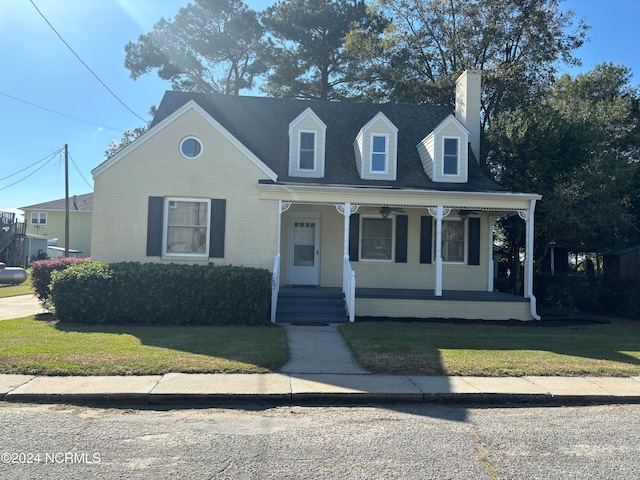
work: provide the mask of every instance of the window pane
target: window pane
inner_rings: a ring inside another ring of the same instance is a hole
[[[312,132],[301,132],[300,137],[300,148],[304,150],[314,150],[315,144],[315,134]]]
[[[198,156],[201,152],[201,145],[199,141],[193,138],[190,138],[183,141],[181,145],[181,151],[183,155],[190,158],[194,158]]]
[[[446,138],[448,139],[444,139],[444,154],[447,155],[453,155],[457,156],[458,150],[458,140],[453,138]]]
[[[314,170],[314,152],[310,151],[300,150],[300,164],[299,168],[307,170]]]
[[[206,254],[206,250],[208,235],[208,202],[180,201],[169,201],[168,206],[167,245],[166,251],[169,253]]]
[[[444,174],[451,175],[457,175],[458,173],[458,164],[457,157],[451,157],[445,156],[444,159]]]
[[[442,226],[442,260],[448,262],[464,262],[464,243],[465,237],[464,226],[464,222],[458,221],[443,221]]]
[[[362,218],[362,233],[361,258],[373,260],[392,260],[392,241],[393,223],[392,219]]]
[[[384,172],[386,168],[386,155],[382,154],[375,154],[375,152],[372,156],[372,165],[371,167],[372,171],[379,172]]]
[[[373,139],[372,151],[378,153],[382,153],[386,152],[386,137],[380,136],[374,136]]]

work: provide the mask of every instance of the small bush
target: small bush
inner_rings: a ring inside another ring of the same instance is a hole
[[[260,324],[269,322],[271,275],[269,270],[234,266],[198,266],[167,264],[116,263],[108,265],[97,262],[85,265],[75,266],[55,275],[52,291],[52,297],[59,320],[64,322],[194,325]]]
[[[54,259],[35,261],[30,265],[31,273],[31,285],[36,295],[43,306],[47,306],[47,301],[51,293],[50,286],[52,272],[64,270],[70,266],[89,262],[90,258],[78,258],[62,257]]]

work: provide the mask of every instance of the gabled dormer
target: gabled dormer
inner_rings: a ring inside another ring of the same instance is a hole
[[[310,108],[308,108],[289,124],[289,176],[297,177],[320,178],[324,177],[325,161],[326,125]]]
[[[396,180],[397,174],[397,139],[398,129],[381,111],[369,121],[359,132],[354,142],[354,149],[357,168],[362,179],[369,180]]]
[[[437,182],[464,183],[468,182],[468,145],[469,131],[455,116],[449,115],[426,137],[417,145],[418,151],[425,171],[432,181]]]

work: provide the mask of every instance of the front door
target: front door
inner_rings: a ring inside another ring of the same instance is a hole
[[[289,238],[289,284],[298,285],[320,285],[320,214],[308,214],[307,215],[293,216],[290,219]]]

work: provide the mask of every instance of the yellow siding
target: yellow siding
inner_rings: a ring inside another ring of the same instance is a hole
[[[277,202],[260,200],[257,189],[257,182],[266,176],[231,143],[196,112],[189,111],[153,137],[142,143],[127,156],[114,164],[95,178],[93,243],[92,250],[94,259],[108,262],[125,261],[159,261],[159,257],[146,257],[147,208],[149,196],[165,196],[226,199],[225,259],[203,259],[218,264],[232,264],[272,268],[276,250],[277,236]],[[201,156],[194,160],[185,159],[179,152],[179,143],[186,136],[196,136],[204,146]],[[185,261],[193,263],[193,258]]]
[[[58,246],[64,247],[66,243],[65,230],[65,211],[25,210],[25,220],[27,224],[27,234],[43,236],[49,238],[58,238]],[[91,241],[92,219],[92,212],[88,211],[73,211],[71,206],[69,218],[69,231],[70,241],[69,248],[75,250],[81,251],[83,257],[87,257],[91,256]],[[31,212],[47,212],[47,223],[37,230],[31,222]]]
[[[404,318],[454,318],[492,320],[508,320],[512,319],[526,321],[532,320],[529,302],[493,302],[471,301],[424,300],[356,298],[356,316],[374,316]]]

